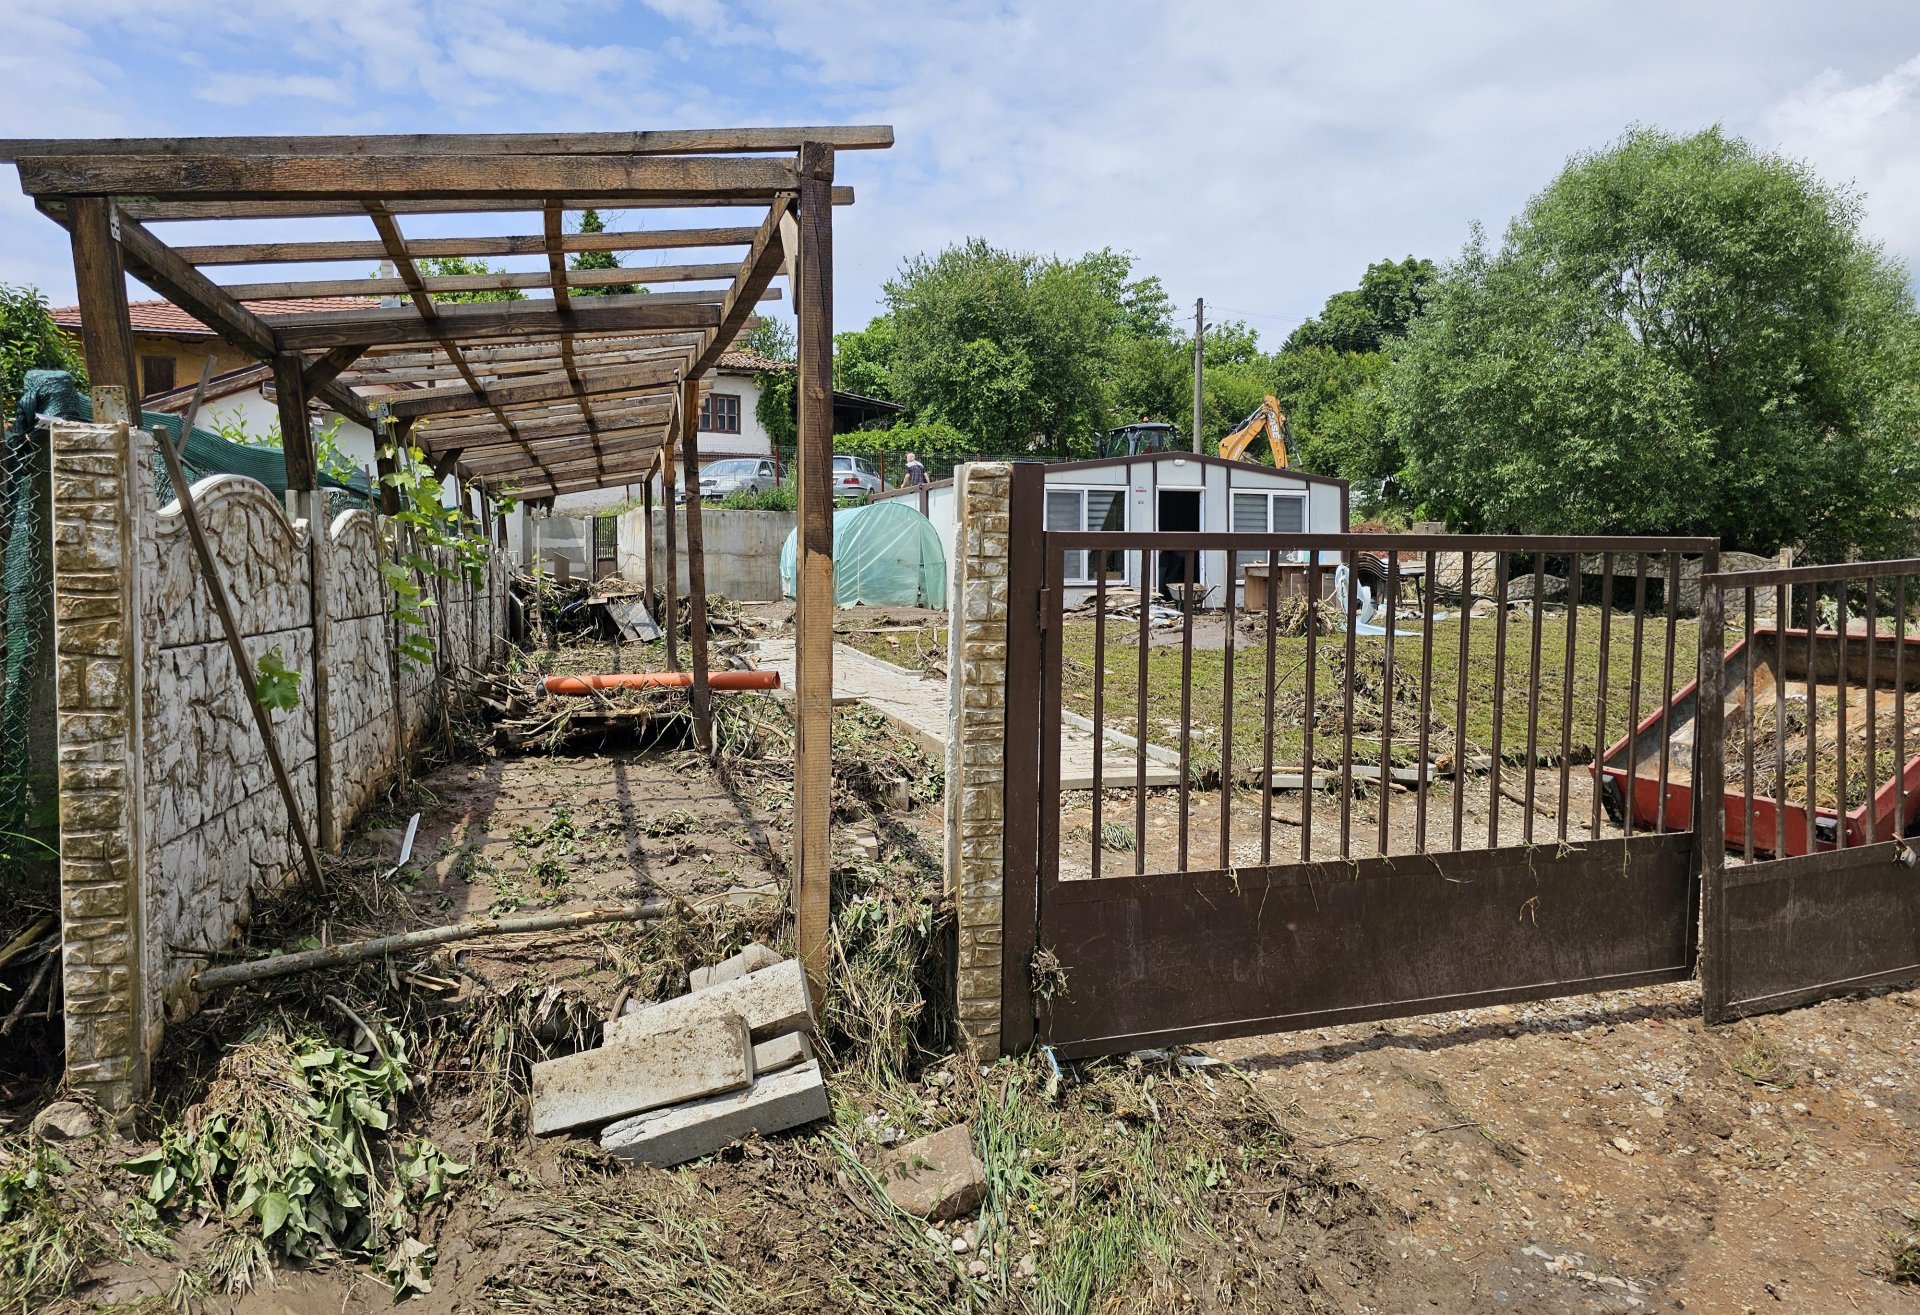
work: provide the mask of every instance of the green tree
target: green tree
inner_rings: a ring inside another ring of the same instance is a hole
[[[896,337],[893,321],[889,315],[882,314],[873,318],[864,329],[836,334],[833,370],[835,387],[840,390],[890,401],[897,401],[892,375],[892,366]]]
[[[1477,233],[1410,330],[1383,382],[1393,437],[1409,455],[1405,484],[1430,510],[1478,531],[1690,532],[1718,534],[1728,546],[1767,553],[1792,540],[1827,558],[1853,545],[1874,552],[1910,545],[1914,474],[1920,466],[1920,327],[1904,270],[1861,236],[1859,195],[1825,185],[1803,165],[1756,149],[1713,128],[1685,138],[1636,128],[1607,151],[1576,157],[1513,223],[1497,252]]]
[[[418,262],[419,271],[426,277],[447,277],[497,274],[506,272],[475,258],[450,256],[421,258]],[[515,287],[461,292],[435,292],[430,294],[432,301],[446,303],[502,302],[526,300],[524,293]]]
[[[755,378],[760,390],[755,413],[776,451],[792,448],[797,443],[796,373],[793,368],[757,371]],[[767,316],[739,345],[740,349],[759,357],[792,365],[798,357],[794,329],[785,321]]]
[[[575,271],[620,269],[624,266],[612,251],[581,251],[572,256],[569,268]],[[640,290],[635,283],[617,283],[573,289],[572,295],[583,296],[632,295]],[[581,213],[578,223],[577,233],[589,235],[604,233],[605,225],[596,209],[588,208]]]
[[[1340,292],[1329,298],[1319,316],[1305,321],[1291,333],[1284,350],[1303,350],[1316,347],[1345,352],[1375,352],[1406,333],[1409,325],[1429,301],[1438,272],[1432,261],[1409,256],[1400,262],[1388,260],[1368,265],[1358,289]]]
[[[35,287],[0,284],[0,430],[11,425],[27,370],[52,369],[69,371],[82,388],[86,385],[85,361],[77,346],[55,325],[43,295]]]

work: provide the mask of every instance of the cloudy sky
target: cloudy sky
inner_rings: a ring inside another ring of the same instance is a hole
[[[1452,255],[1477,220],[1496,231],[1573,153],[1604,145],[1634,122],[1685,132],[1715,122],[1865,191],[1870,233],[1911,264],[1920,250],[1920,8],[1912,4],[1579,0],[1349,5],[1254,3],[938,3],[931,0],[511,0],[0,0],[6,38],[0,53],[0,136],[560,130],[888,122],[898,131],[894,150],[842,155],[839,179],[858,188],[859,204],[837,216],[837,327],[864,324],[901,257],[977,234],[1008,247],[1067,254],[1108,246],[1129,250],[1186,306],[1202,294],[1219,314],[1247,319],[1271,344],[1379,257]],[[23,202],[9,168],[0,165],[0,282],[35,282],[57,303],[72,298],[64,236]]]

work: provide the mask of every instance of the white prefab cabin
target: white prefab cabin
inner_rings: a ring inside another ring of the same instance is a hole
[[[1045,473],[1045,521],[1049,531],[1121,530],[1171,532],[1340,533],[1348,529],[1348,485],[1337,478],[1189,453],[1159,452],[1048,464]],[[1201,554],[1198,583],[1207,590],[1201,605],[1220,608],[1230,600],[1239,607],[1243,565],[1265,561],[1265,554],[1241,554],[1246,560],[1229,563],[1225,552]],[[935,526],[951,561],[955,524],[952,481],[939,481],[920,490],[902,489],[881,496],[911,498]],[[1108,586],[1158,590],[1161,563],[1148,556],[1149,580],[1139,581],[1139,553],[1117,554],[1109,565]],[[1097,565],[1086,552],[1068,554],[1063,602],[1075,606],[1091,592]]]

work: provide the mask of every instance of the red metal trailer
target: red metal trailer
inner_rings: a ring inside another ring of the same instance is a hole
[[[1753,852],[1775,858],[1840,848],[1842,811],[1824,800],[1845,800],[1844,788],[1836,788],[1841,753],[1822,760],[1844,727],[1849,750],[1859,750],[1846,775],[1851,782],[1862,769],[1861,735],[1874,734],[1876,760],[1884,746],[1900,755],[1920,748],[1920,699],[1903,697],[1920,686],[1920,636],[1900,641],[1891,635],[1755,628],[1751,638],[1726,651],[1724,745],[1728,762],[1723,800],[1726,847],[1744,853],[1751,832]],[[1630,807],[1634,829],[1681,831],[1693,828],[1692,754],[1698,682],[1690,682],[1607,750],[1593,767],[1607,812],[1617,825],[1625,825]],[[1844,812],[1844,846],[1849,848],[1920,831],[1920,752],[1876,784],[1869,799]],[[1807,803],[1807,763],[1817,774],[1813,807]],[[1802,762],[1786,766],[1781,748],[1802,754]],[[1781,799],[1781,785],[1800,789],[1801,799]],[[1661,778],[1663,742],[1666,748],[1664,797]],[[1755,763],[1772,750],[1775,762]],[[1796,704],[1801,715],[1798,729],[1792,723]]]

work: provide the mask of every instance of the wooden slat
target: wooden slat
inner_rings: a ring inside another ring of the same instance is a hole
[[[488,362],[476,359],[471,348],[462,353],[479,374],[504,385],[544,383],[550,377],[564,374],[564,364],[556,346],[548,346],[542,356],[514,362]],[[348,372],[346,376],[355,383],[370,386],[386,386],[404,383],[436,383],[459,378],[458,372],[449,363],[432,366],[389,368],[364,366]],[[577,352],[576,358],[582,369],[595,370],[624,365],[636,367],[666,361],[676,362],[683,366],[691,364],[692,353],[687,347],[663,347],[658,349],[620,353]]]
[[[626,333],[600,334],[576,334],[576,343],[583,356],[654,350],[662,346],[683,347],[700,345],[704,340],[704,333],[684,331],[673,333],[646,334]],[[478,367],[498,363],[531,360],[552,356],[556,350],[554,341],[548,341],[513,346],[477,345],[465,350],[466,358]],[[395,365],[413,366],[444,363],[444,357],[432,349],[422,350],[416,347],[392,346],[370,350],[363,363],[367,368]]]
[[[842,150],[883,149],[893,146],[894,130],[888,125],[851,125],[569,133],[468,134],[395,134],[269,137],[265,136],[156,138],[0,139],[0,162],[40,156],[149,155],[176,158],[205,155],[398,157],[494,155],[680,155],[793,152],[807,141],[827,142]]]
[[[781,224],[791,204],[787,197],[775,198],[757,232],[749,251],[725,297],[721,322],[696,359],[691,374],[697,378],[711,368],[732,344],[755,305],[765,295],[772,278],[782,269]]]
[[[468,463],[478,469],[478,463],[524,462],[525,455],[520,446],[501,441],[502,436],[496,433],[471,436],[441,443],[423,442],[418,445],[431,452],[460,446],[465,452]],[[604,429],[607,451],[613,452],[657,439],[671,417],[655,414],[607,425]],[[525,440],[549,466],[576,457],[582,452],[575,433],[531,436]]]
[[[471,390],[438,389],[395,397],[389,404],[392,414],[428,417],[484,408],[487,397],[504,406],[547,400],[557,400],[579,395],[614,397],[668,385],[683,373],[682,358],[678,357],[629,365],[605,370],[577,371],[573,374],[527,382],[489,385],[484,394]]]
[[[548,463],[539,473],[540,477],[561,481],[607,474],[612,469],[629,464],[638,457],[661,447],[664,443],[664,430],[657,430],[651,439],[608,446],[603,458],[597,459],[587,454],[565,461]],[[477,476],[496,477],[525,467],[523,462],[516,466],[511,458],[502,456],[471,460],[467,463]]]
[[[565,436],[577,441],[582,434],[582,423],[576,414],[558,413],[551,417],[516,417],[511,428],[497,422],[463,425],[456,428],[424,428],[416,431],[416,439],[424,445],[446,447],[460,441],[478,444],[500,434],[521,443],[540,438]],[[660,412],[658,404],[608,411],[603,421],[609,426],[622,425],[652,418]]]
[[[597,305],[582,306],[566,316],[541,301],[450,304],[440,307],[441,328],[427,324],[414,310],[390,309],[326,312],[275,319],[274,327],[282,342],[291,349],[311,350],[353,343],[382,344],[436,342],[444,331],[463,343],[477,339],[558,335],[567,331],[594,332],[653,329],[689,329],[718,327],[721,309],[711,301],[679,305],[660,296],[596,298]]]
[[[184,260],[199,266],[380,261],[386,256],[378,241],[338,241],[241,243],[175,247]],[[747,245],[756,233],[752,227],[714,227],[633,232],[572,233],[564,236],[563,249],[570,253],[699,248]],[[408,248],[418,257],[475,257],[543,254],[545,236],[515,235],[412,239]]]
[[[240,299],[374,297],[404,293],[409,290],[401,279],[370,278],[268,282],[223,285],[228,294]],[[591,287],[637,284],[698,282],[732,279],[739,268],[734,262],[671,266],[645,266],[616,270],[585,270],[564,272],[560,287]],[[506,271],[476,275],[427,276],[423,280],[428,293],[452,293],[550,287],[551,281],[548,273]],[[710,296],[717,298],[721,292],[717,288]]]
[[[356,344],[349,344],[331,350],[305,367],[302,376],[302,389],[310,393],[332,381],[344,372],[363,352],[364,348]]]
[[[208,220],[313,218],[362,215],[358,202],[269,200],[247,201],[178,200],[121,198],[120,212],[144,221],[177,222]],[[568,197],[561,202],[567,210],[602,209],[691,209],[771,204],[771,193],[751,201],[699,195],[639,199],[632,197]],[[510,213],[534,209],[546,198],[472,201],[395,199],[388,204],[395,215]],[[850,187],[834,187],[833,205],[854,205],[856,191]],[[51,211],[64,207],[62,198],[47,198],[45,208]]]
[[[30,155],[17,161],[23,191],[35,196],[120,195],[197,201],[324,200],[400,195],[421,200],[559,198],[578,193],[608,196],[624,204],[655,198],[698,196],[745,204],[760,203],[797,185],[793,161],[779,158],[709,158],[676,156],[484,155],[444,156],[190,155]]]

